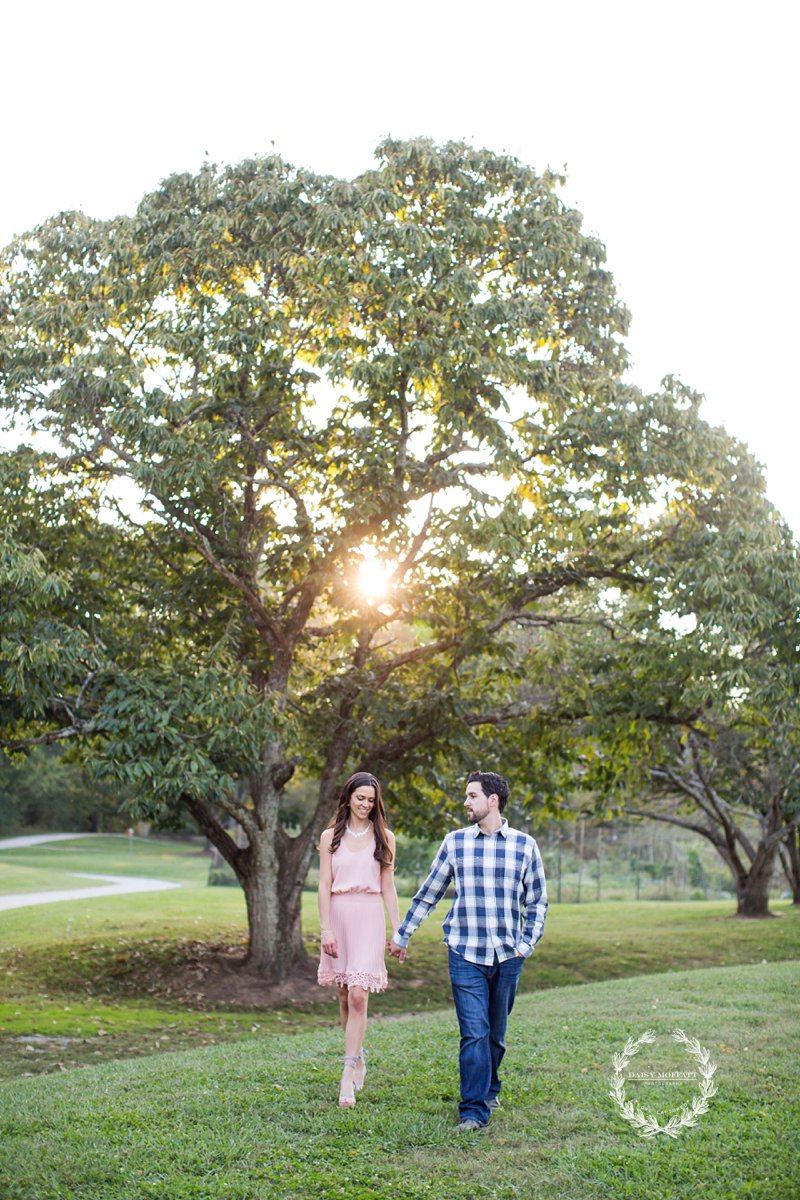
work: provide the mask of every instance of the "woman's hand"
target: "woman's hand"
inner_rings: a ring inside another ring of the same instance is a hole
[[[333,958],[338,957],[338,945],[335,937],[331,930],[323,930],[321,936],[321,947],[324,953]]]
[[[407,950],[398,946],[391,938],[387,942],[387,949],[391,956],[398,958],[400,963],[404,962],[407,954]]]

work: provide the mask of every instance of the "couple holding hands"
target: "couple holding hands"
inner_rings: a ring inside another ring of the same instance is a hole
[[[340,1017],[345,1037],[345,1057],[339,1097],[340,1107],[353,1107],[366,1076],[365,1036],[369,993],[384,991],[388,982],[384,959],[386,940],[384,906],[393,931],[387,949],[402,962],[410,937],[452,884],[455,895],[443,925],[453,996],[460,1029],[460,1131],[469,1132],[488,1126],[492,1110],[499,1107],[500,1080],[498,1070],[505,1051],[505,1034],[523,963],[541,937],[548,903],[541,857],[535,839],[510,827],[502,814],[509,797],[508,781],[494,772],[473,772],[468,777],[464,805],[469,826],[446,834],[426,879],[417,892],[402,923],[394,880],[395,838],[386,825],[386,812],[378,779],[365,771],[352,775],[342,789],[334,822],[320,837],[319,908],[322,932],[318,983],[338,986]]]

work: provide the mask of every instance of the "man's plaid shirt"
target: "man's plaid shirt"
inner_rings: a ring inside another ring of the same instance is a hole
[[[453,903],[443,923],[444,939],[448,946],[469,961],[486,965],[511,958],[518,954],[528,958],[542,934],[548,904],[542,861],[536,841],[528,835],[512,829],[505,819],[496,834],[487,835],[476,825],[449,833],[442,843],[426,880],[414,896],[409,909],[393,940],[398,946],[405,947],[410,937],[453,882],[455,891]]]

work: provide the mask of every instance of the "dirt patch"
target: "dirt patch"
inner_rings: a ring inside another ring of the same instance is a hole
[[[306,1009],[328,1002],[331,997],[330,990],[321,988],[316,980],[317,963],[311,960],[279,984],[271,984],[246,964],[246,953],[239,946],[190,942],[180,944],[178,954],[168,963],[152,962],[148,964],[146,990],[149,994],[178,1001],[190,1007],[204,1009],[260,1009],[293,1008]],[[146,981],[139,979],[140,986]]]
[[[75,944],[60,948],[53,947],[47,956],[15,946],[0,955],[0,975],[4,975],[9,995],[19,996],[21,1004],[27,994],[37,994],[42,997],[90,997],[103,1002],[135,998],[171,1008],[202,1012],[248,1010],[310,1012],[326,1012],[336,1005],[337,993],[335,987],[321,987],[317,982],[318,949],[315,943],[309,939],[308,960],[280,984],[271,984],[247,964],[245,940],[205,942],[190,940],[170,941],[153,938],[116,938],[109,941]],[[431,986],[429,977],[404,974],[390,983],[390,991],[399,994],[423,991]]]
[[[183,942],[176,945],[170,961],[151,960],[144,969],[137,972],[134,987],[152,996],[178,1002],[185,1007],[201,1010],[249,1009],[264,1010],[289,1009],[304,1011],[329,1006],[336,998],[336,987],[320,987],[317,981],[317,959],[311,955],[308,962],[279,984],[271,984],[246,964],[246,953],[242,946],[217,943]],[[403,980],[401,991],[418,991],[429,985],[427,979],[410,977]]]

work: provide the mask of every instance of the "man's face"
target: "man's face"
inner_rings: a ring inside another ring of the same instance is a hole
[[[468,783],[466,790],[465,807],[468,820],[472,823],[477,823],[486,817],[490,809],[489,799],[484,792],[480,782],[476,780]]]

